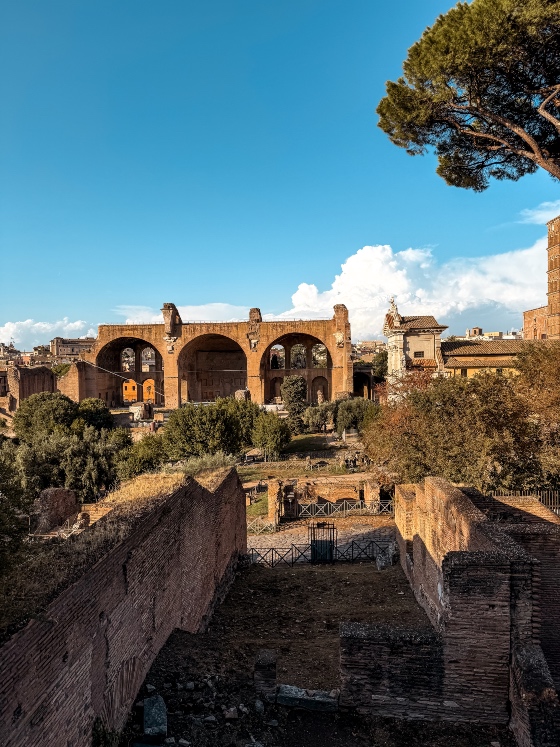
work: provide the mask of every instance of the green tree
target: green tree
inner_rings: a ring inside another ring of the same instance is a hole
[[[288,445],[291,439],[291,434],[289,426],[286,420],[279,418],[275,413],[269,412],[261,412],[256,419],[252,436],[253,444],[264,451],[266,457],[275,457]]]
[[[140,440],[131,445],[129,448],[120,452],[117,457],[117,474],[120,479],[129,479],[140,474],[158,469],[167,460],[167,455],[164,441],[162,436],[158,434],[148,434]]]
[[[79,403],[76,418],[72,424],[72,430],[79,432],[86,426],[92,426],[98,430],[105,429],[112,429],[114,426],[114,421],[109,409],[103,400],[96,398],[86,398]]]
[[[543,487],[560,488],[560,341],[535,341],[524,346],[523,350],[517,356],[516,365],[519,375],[513,380],[516,390],[530,411],[532,420],[538,428],[540,441],[539,456],[543,473]]]
[[[0,442],[0,573],[4,573],[14,560],[27,528],[26,524],[22,519],[22,514],[27,508],[24,498],[24,493],[19,471],[16,464],[16,454],[17,448],[11,440],[3,438]]]
[[[118,456],[123,446],[123,439],[115,438],[111,432],[104,430],[99,431],[91,426],[87,426],[80,435],[69,432],[56,432],[30,443],[22,443],[15,453],[15,464],[19,471],[21,482],[28,500],[35,498],[41,490],[51,487],[63,487],[74,490],[81,501],[87,502],[97,498],[100,490],[110,488],[117,480],[117,466]]]
[[[392,142],[412,155],[424,154],[429,146],[435,148],[439,163],[437,172],[449,185],[483,191],[491,178],[516,180],[540,167],[560,179],[560,3],[556,0],[474,0],[470,3],[461,2],[436,21],[411,48],[403,65],[404,77],[387,84],[387,94],[378,105],[379,125],[388,135]]]
[[[238,416],[227,408],[218,403],[207,405],[197,405],[189,403],[172,412],[166,425],[163,437],[166,451],[170,459],[176,460],[206,454],[213,454],[219,451],[230,454],[239,453],[242,447],[242,429]]]
[[[242,446],[250,446],[252,443],[252,435],[256,419],[261,411],[258,405],[248,400],[238,400],[232,397],[217,399],[216,406],[222,408],[237,420],[238,424],[240,437]]]
[[[311,406],[306,409],[303,414],[303,421],[308,430],[312,432],[320,432],[325,430],[327,425],[334,420],[335,420],[338,402],[326,402],[319,405]]]
[[[71,367],[71,363],[62,363],[60,364],[56,364],[51,367],[52,372],[59,378],[65,376],[69,371]]]
[[[525,403],[515,390],[515,381],[489,372],[469,379],[461,377],[432,379],[425,389],[412,390],[398,401],[383,407],[364,429],[365,450],[376,464],[383,465],[398,474],[400,481],[415,482],[428,475],[444,477],[450,481],[474,486],[483,491],[498,488],[533,488],[542,482],[542,474],[538,457],[539,449],[538,430]]]
[[[380,407],[371,401],[360,398],[355,398],[340,402],[338,407],[336,419],[336,429],[338,434],[342,435],[343,431],[350,428],[354,428],[361,432],[365,420],[368,415],[371,417],[376,413]]]
[[[78,405],[65,395],[59,392],[53,393],[43,392],[34,394],[22,401],[13,418],[13,428],[17,437],[23,441],[28,442],[45,437],[56,432],[67,432],[78,413]]]
[[[306,408],[307,388],[306,380],[300,376],[286,376],[281,386],[281,394],[284,406],[288,413],[288,424],[292,433],[297,434],[302,432],[304,428],[303,421],[303,414]]]
[[[374,356],[372,363],[372,372],[374,377],[382,381],[386,379],[388,371],[388,351],[381,351]]]

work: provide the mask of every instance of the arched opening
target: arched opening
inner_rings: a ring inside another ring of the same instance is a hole
[[[280,404],[282,399],[281,390],[283,379],[282,377],[274,377],[270,382],[269,395],[269,399],[271,403]]]
[[[152,379],[148,379],[143,382],[142,386],[143,396],[143,401],[153,404],[155,403],[155,381]]]
[[[141,369],[143,373],[152,372],[156,370],[156,358],[154,349],[150,347],[147,347],[142,350],[141,355]]]
[[[311,350],[312,358],[312,368],[327,368],[328,352],[326,346],[323,344],[319,343],[314,345]]]
[[[305,345],[299,343],[294,345],[291,349],[290,358],[290,369],[307,369],[307,353]]]
[[[163,359],[158,350],[146,340],[129,337],[115,339],[103,347],[96,356],[96,380],[99,396],[112,406],[121,406],[133,401],[142,401],[144,397],[144,383],[151,380],[150,398],[155,405],[160,406],[164,404],[164,382]]]
[[[270,369],[273,370],[285,369],[285,348],[281,345],[273,345],[270,350]]]
[[[124,372],[135,371],[135,354],[133,348],[128,347],[121,351],[120,360],[121,364],[119,369]]]
[[[328,349],[324,342],[311,335],[295,333],[285,335],[272,342],[264,352],[261,361],[260,370],[264,386],[264,401],[271,403],[281,397],[280,387],[285,376],[301,376],[306,380],[307,388],[307,403],[316,403],[318,397],[326,401],[330,400],[332,389],[332,358]],[[317,378],[317,389],[313,387],[313,380]]]
[[[237,390],[247,389],[247,358],[239,344],[224,335],[208,334],[195,338],[182,349],[178,359],[181,402],[210,402],[222,397],[233,396]]]
[[[133,379],[129,379],[123,382],[122,389],[122,398],[124,403],[132,403],[138,401],[138,388],[136,383]]]
[[[369,375],[363,372],[355,372],[353,378],[353,391],[354,395],[366,399],[371,399],[371,381]]]
[[[328,382],[325,376],[316,376],[312,382],[312,404],[321,404],[329,399],[328,392]]]

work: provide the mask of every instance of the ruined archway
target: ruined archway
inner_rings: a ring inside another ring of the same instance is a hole
[[[325,342],[312,335],[294,333],[283,335],[269,344],[262,356],[260,370],[264,385],[264,400],[269,403],[274,402],[280,396],[279,391],[282,382],[285,376],[296,375],[301,376],[306,380],[308,395],[307,399],[310,404],[317,402],[319,388],[321,388],[323,401],[330,400],[332,395],[332,357]],[[280,349],[283,353],[284,366],[279,365],[281,358],[279,354]],[[313,382],[317,378],[317,385],[314,391]]]
[[[217,334],[207,334],[195,338],[182,349],[178,358],[178,372],[180,383],[180,394],[181,402],[209,402],[221,397],[233,396],[237,390],[247,389],[247,359],[245,353],[237,342],[225,336]]]
[[[95,358],[97,395],[111,406],[121,406],[133,401],[144,401],[144,382],[152,381],[151,400],[157,406],[164,405],[164,376],[162,355],[154,346],[145,340],[132,337],[119,337],[103,346]]]

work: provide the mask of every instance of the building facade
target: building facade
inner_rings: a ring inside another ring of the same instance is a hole
[[[547,250],[548,256],[547,279],[547,305],[533,309],[524,312],[523,333],[526,340],[560,339],[560,215],[548,222],[548,243]]]
[[[143,325],[100,325],[97,339],[92,341],[66,376],[59,378],[59,389],[77,401],[89,397],[98,397],[111,406],[123,405],[133,395],[140,402],[146,396],[157,406],[175,408],[186,402],[208,402],[220,397],[233,396],[238,390],[248,390],[251,401],[261,404],[275,401],[279,396],[283,379],[290,375],[300,375],[307,381],[307,401],[313,403],[344,397],[353,390],[350,326],[347,309],[343,304],[335,305],[332,319],[314,320],[264,321],[258,308],[251,309],[248,320],[239,322],[183,322],[175,305],[167,302],[162,309],[164,323]]]

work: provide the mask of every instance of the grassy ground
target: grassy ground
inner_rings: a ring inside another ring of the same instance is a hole
[[[283,453],[294,453],[312,451],[320,451],[331,448],[330,438],[322,434],[301,434],[292,437],[290,444],[285,448]]]
[[[304,464],[300,463],[293,464],[289,462],[284,462],[280,463],[258,463],[246,466],[239,466],[237,469],[242,483],[257,481],[261,480],[265,481],[276,478],[283,480],[299,477],[335,474],[338,475],[347,473],[346,469],[337,465],[332,465],[309,472],[305,470]]]
[[[261,516],[266,516],[268,513],[268,492],[264,493],[258,494],[257,500],[246,508],[248,518],[255,518]]]

